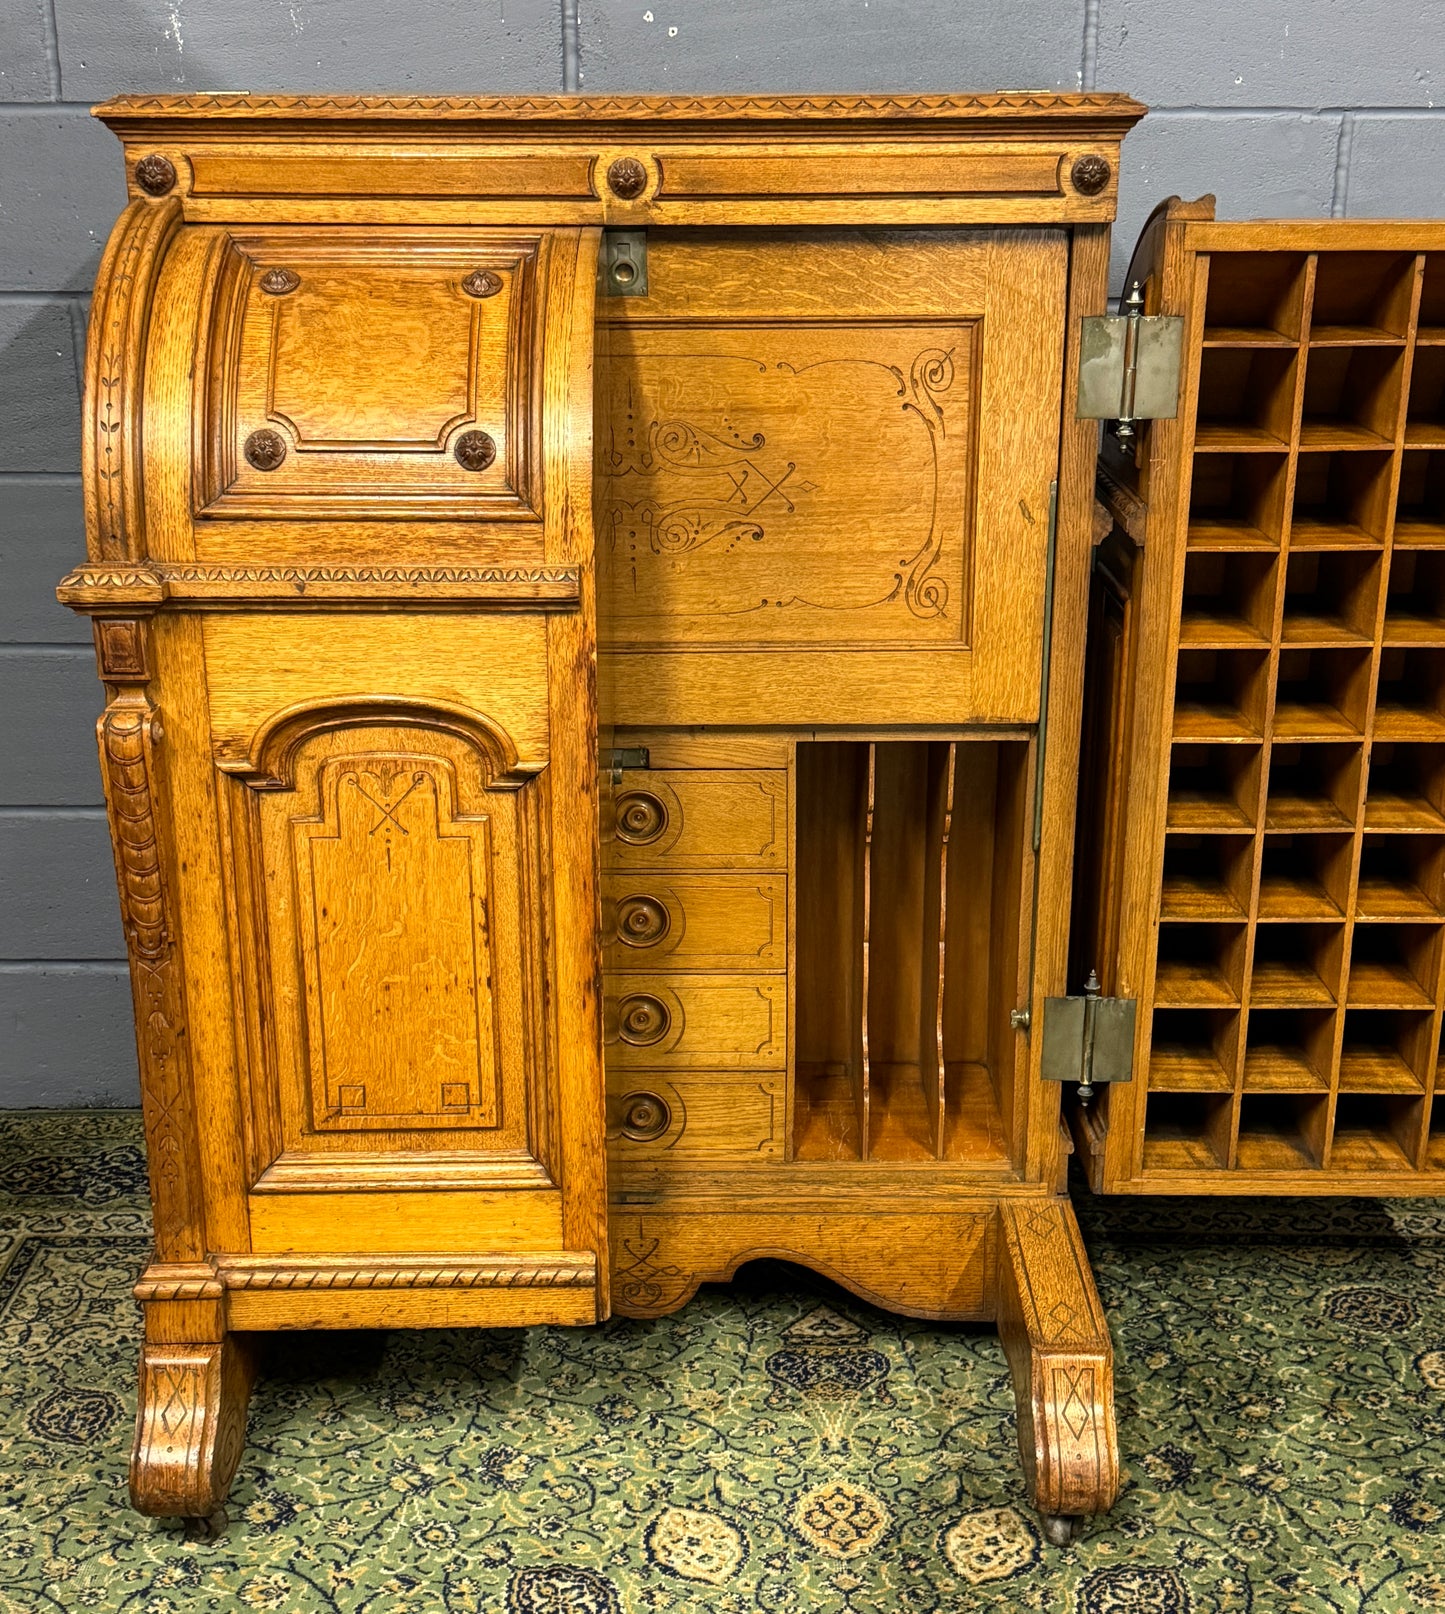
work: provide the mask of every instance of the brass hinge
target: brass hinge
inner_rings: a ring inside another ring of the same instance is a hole
[[[1144,299],[1139,282],[1135,281],[1118,314],[1089,317],[1083,320],[1076,412],[1078,419],[1092,418],[1112,421],[1115,435],[1125,442],[1132,438],[1138,419],[1175,419],[1179,396],[1183,321],[1182,316],[1143,315]]]
[[[598,293],[602,296],[641,297],[648,294],[648,265],[646,230],[607,229],[603,231],[598,268]]]
[[[1131,1082],[1137,1004],[1135,999],[1101,996],[1097,975],[1091,971],[1083,995],[1045,998],[1040,1072],[1045,1080],[1078,1083],[1078,1099],[1087,1105],[1097,1084]]]

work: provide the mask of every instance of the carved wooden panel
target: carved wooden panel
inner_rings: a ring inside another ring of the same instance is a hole
[[[256,986],[272,1033],[252,1082],[255,1109],[274,1107],[284,1157],[321,1151],[484,1150],[524,1160],[539,1152],[527,1112],[544,1098],[527,1084],[545,1081],[545,1049],[540,1024],[541,783],[508,776],[462,736],[411,723],[376,720],[326,730],[319,715],[317,731],[295,743],[283,790],[235,785],[239,841],[251,824],[260,864],[257,879],[238,870],[243,899],[251,894],[269,969]]]
[[[537,237],[442,230],[400,245],[381,231],[356,240],[333,229],[290,229],[228,238],[215,284],[216,310],[204,355],[206,458],[198,505],[207,515],[256,516],[332,515],[535,518],[541,515],[540,457],[535,432],[539,283],[550,244]]]
[[[805,644],[966,642],[980,334],[977,321],[893,323],[839,320],[815,323],[750,322],[706,327],[632,324],[603,332],[598,347],[605,422],[597,435],[598,533],[611,581],[610,638],[617,644],[661,642]]]
[[[1051,485],[1058,475],[1061,338],[1068,258],[1063,235],[1042,230],[882,231],[660,232],[649,243],[648,295],[599,304],[595,497],[602,645],[614,668],[617,722],[636,726],[853,722],[886,684],[897,722],[936,722],[941,706],[957,721],[1032,722],[1037,716]]]

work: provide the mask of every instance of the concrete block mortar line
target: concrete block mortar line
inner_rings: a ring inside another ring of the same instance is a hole
[[[562,48],[562,76],[564,92],[575,93],[581,89],[580,0],[561,0]]]
[[[1085,0],[1080,82],[1080,89],[1086,92],[1096,89],[1096,77],[1098,46],[1100,0]]]
[[[1347,212],[1349,169],[1355,130],[1356,116],[1355,112],[1345,112],[1341,118],[1330,210],[1331,218],[1344,218]]]
[[[61,101],[63,93],[56,0],[42,0],[41,9],[48,88],[50,92],[49,101],[52,105]]]

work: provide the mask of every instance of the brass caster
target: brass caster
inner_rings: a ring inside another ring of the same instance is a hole
[[[223,1538],[226,1534],[229,1522],[226,1508],[221,1506],[208,1516],[196,1516],[186,1517],[182,1520],[184,1540],[190,1543],[212,1543]]]
[[[1083,1521],[1082,1516],[1041,1513],[1040,1518],[1043,1535],[1049,1544],[1059,1547],[1066,1546],[1078,1538],[1082,1531]]]

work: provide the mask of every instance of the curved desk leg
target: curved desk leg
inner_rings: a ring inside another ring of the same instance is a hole
[[[1057,1545],[1071,1540],[1082,1517],[1109,1510],[1118,1490],[1118,1449],[1114,1415],[1112,1346],[1074,1213],[1066,1198],[1004,1203],[1001,1210],[998,1329],[1010,1363],[1016,1396],[1019,1447],[1032,1499],[1042,1517],[1046,1537]]]
[[[254,1375],[253,1337],[229,1333],[212,1321],[220,1306],[211,1300],[146,1304],[146,1338],[141,1354],[137,1419],[130,1473],[131,1503],[143,1514],[187,1519],[191,1538],[212,1538],[226,1528],[224,1504],[245,1447],[247,1411]]]

